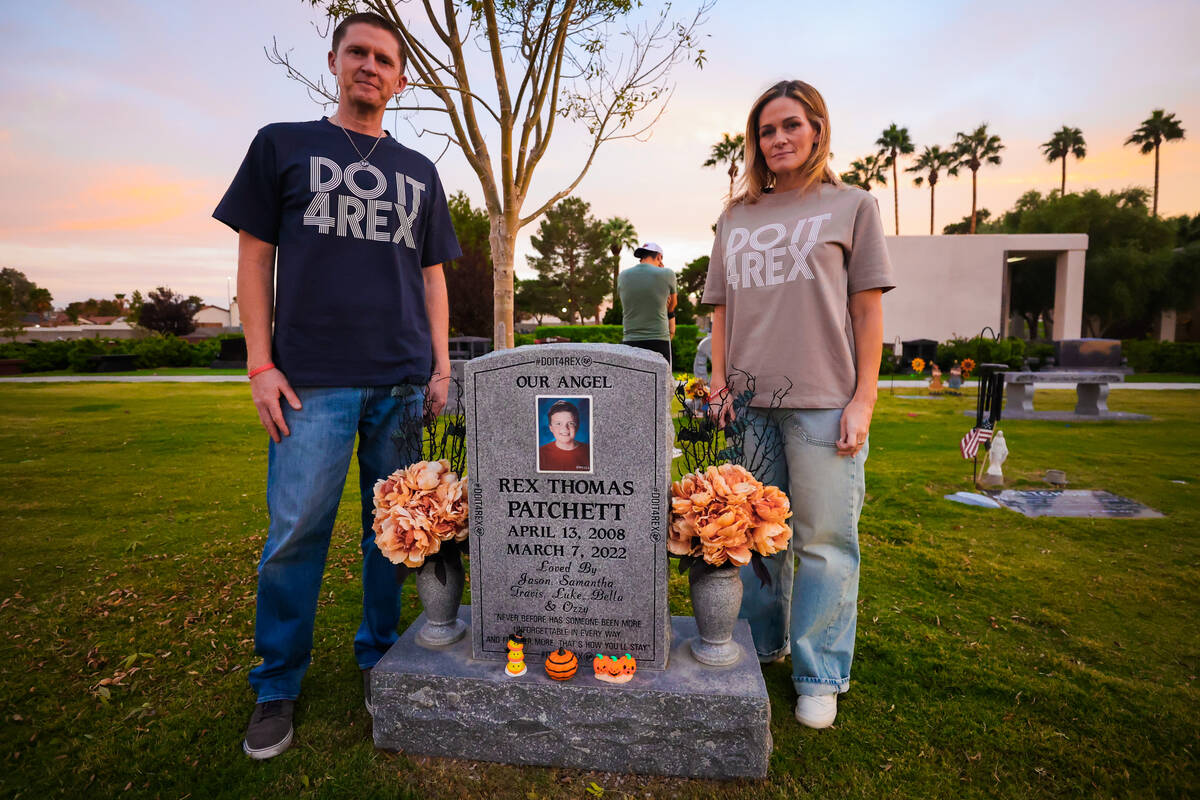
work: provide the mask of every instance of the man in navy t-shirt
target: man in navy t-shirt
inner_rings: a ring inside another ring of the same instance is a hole
[[[386,18],[369,13],[350,15],[335,28],[328,60],[340,92],[336,114],[313,122],[272,124],[260,129],[214,216],[239,233],[238,290],[253,402],[270,437],[267,494],[271,525],[259,565],[255,641],[262,663],[249,673],[258,700],[242,748],[251,758],[266,759],[285,751],[292,741],[292,712],[311,653],[315,611],[333,524],[357,435],[362,509],[363,617],[354,644],[370,711],[370,670],[396,639],[402,576],[377,550],[371,529],[374,482],[420,457],[418,452],[399,453],[391,438],[403,418],[421,414],[426,395],[435,414],[445,405],[449,378],[447,297],[442,264],[461,256],[437,170],[430,160],[400,144],[381,128],[386,105],[405,88],[405,46],[400,33]]]

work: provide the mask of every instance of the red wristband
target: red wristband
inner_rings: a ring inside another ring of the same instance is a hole
[[[273,363],[268,362],[268,363],[248,372],[248,378],[252,378],[259,374],[275,368]]]

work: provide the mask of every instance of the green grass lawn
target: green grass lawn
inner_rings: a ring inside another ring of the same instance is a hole
[[[242,376],[246,375],[246,369],[216,369],[205,367],[157,367],[159,368],[127,371],[103,372],[80,372],[70,369],[57,370],[29,373],[25,374],[30,377],[47,376],[89,376],[99,377],[144,376],[148,377],[159,376],[227,375]]]
[[[795,724],[789,664],[768,665],[763,672],[771,695],[774,750],[767,780],[724,783],[624,776],[408,757],[374,750],[351,646],[359,605],[355,490],[350,488],[336,524],[318,616],[313,661],[297,713],[296,743],[285,755],[261,764],[243,757],[239,744],[253,701],[245,676],[252,664],[255,567],[265,533],[265,441],[244,386],[213,384],[0,384],[0,494],[4,550],[0,571],[0,794],[9,797],[332,797],[665,798],[854,797],[1185,797],[1197,795],[1200,546],[1200,478],[1198,470],[1200,392],[1129,392],[1109,398],[1114,409],[1152,414],[1151,423],[1070,424],[1023,421],[1002,424],[1011,453],[1005,470],[1015,486],[1038,487],[1045,468],[1065,469],[1073,488],[1103,488],[1144,502],[1166,513],[1165,520],[1028,520],[1010,511],[973,509],[945,502],[941,495],[968,487],[971,467],[956,452],[974,397],[906,401],[882,394],[873,430],[862,535],[863,557],[857,658],[835,729],[813,733]],[[1073,408],[1074,391],[1038,392],[1038,409]],[[671,611],[690,614],[685,581],[672,570]],[[411,583],[406,589],[404,625],[418,612]]]

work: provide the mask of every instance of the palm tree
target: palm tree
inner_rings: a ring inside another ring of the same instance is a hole
[[[1163,141],[1182,140],[1184,136],[1184,130],[1174,113],[1165,113],[1163,109],[1155,109],[1152,113],[1126,141],[1126,145],[1138,145],[1142,154],[1155,153],[1155,168],[1152,215],[1157,217],[1157,203],[1159,183],[1159,147]]]
[[[625,247],[635,247],[638,242],[636,230],[629,220],[619,217],[609,219],[602,224],[605,237],[608,242],[609,250],[613,257],[612,272],[612,290],[614,307],[619,302],[618,287],[618,275],[620,268],[620,252]]]
[[[744,134],[739,134],[731,138],[727,133],[722,135],[722,139],[712,147],[709,159],[704,162],[703,167],[714,167],[728,162],[729,166],[728,171],[730,182],[730,195],[733,191],[734,181],[738,173],[738,162],[744,160]]]
[[[919,173],[913,180],[914,185],[919,186],[927,179],[930,189],[930,235],[934,234],[934,201],[935,188],[940,172],[944,169],[950,176],[957,176],[957,169],[954,153],[948,150],[944,150],[936,145],[925,147],[923,151],[918,155],[911,166],[906,168],[906,172]]]
[[[1049,163],[1062,159],[1062,175],[1060,189],[1060,194],[1065,195],[1066,162],[1068,156],[1073,155],[1077,160],[1082,159],[1086,156],[1086,145],[1081,129],[1064,126],[1055,132],[1050,140],[1041,145],[1042,151]]]
[[[880,148],[880,156],[886,155],[884,165],[892,167],[895,214],[895,233],[899,236],[898,185],[898,156],[902,154],[906,155],[914,152],[915,147],[911,139],[907,128],[900,128],[893,122],[889,128],[885,129],[876,143]]]
[[[869,192],[873,184],[886,185],[886,164],[881,156],[872,154],[851,162],[849,171],[843,173],[839,176],[843,182],[849,185],[857,186]]]
[[[977,215],[977,171],[985,164],[999,165],[1001,161],[1000,152],[1004,147],[998,136],[989,134],[987,130],[987,123],[983,123],[970,133],[958,132],[953,147],[955,166],[969,168],[972,174],[972,207],[969,233],[973,235],[976,231]]]

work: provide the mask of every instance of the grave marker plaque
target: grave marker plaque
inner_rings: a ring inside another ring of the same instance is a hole
[[[504,661],[507,637],[519,628],[527,640],[527,652],[543,654],[563,645],[580,655],[632,653],[640,669],[663,670],[668,655],[667,556],[665,547],[670,513],[670,457],[674,431],[669,416],[672,374],[659,355],[618,345],[562,344],[499,351],[470,361],[465,369],[469,491],[473,658]]]

